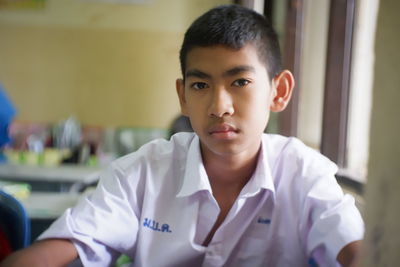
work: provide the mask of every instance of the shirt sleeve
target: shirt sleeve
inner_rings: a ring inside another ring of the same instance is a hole
[[[110,266],[122,252],[132,257],[135,250],[138,228],[139,224],[136,203],[128,198],[127,190],[131,189],[132,184],[128,184],[128,180],[124,172],[114,164],[101,174],[101,178],[97,187],[93,194],[80,200],[77,206],[69,209],[46,230],[38,239],[57,238],[61,238],[70,239],[77,249],[80,258],[84,266]]]
[[[332,174],[327,176],[322,176],[311,180],[311,183],[304,202],[303,222],[301,224],[306,228],[304,232],[307,233],[305,240],[308,254],[317,262],[319,266],[338,266],[336,258],[341,249],[346,245],[354,241],[362,239],[364,234],[364,223],[360,213],[355,205],[354,198],[350,195],[344,195],[342,190],[337,182],[333,171]]]

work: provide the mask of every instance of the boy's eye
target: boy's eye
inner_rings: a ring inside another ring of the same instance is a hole
[[[251,82],[245,79],[239,79],[233,82],[233,86],[242,87],[243,87],[249,84]]]
[[[203,82],[196,82],[192,84],[191,83],[191,88],[198,90],[199,90],[203,89],[207,87],[207,84]]]

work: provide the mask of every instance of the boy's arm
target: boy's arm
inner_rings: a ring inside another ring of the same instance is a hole
[[[64,266],[76,259],[79,256],[76,249],[72,242],[66,239],[47,239],[36,242],[29,247],[18,251],[12,254],[2,262],[1,261],[0,267],[27,266],[32,267],[39,266],[44,267],[49,266]]]
[[[337,257],[338,262],[344,267],[354,267],[358,266],[361,249],[361,247],[362,241],[358,240],[360,241],[355,241],[348,244],[346,246],[341,249]]]

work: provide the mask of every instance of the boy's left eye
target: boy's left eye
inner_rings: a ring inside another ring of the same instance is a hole
[[[251,82],[245,79],[237,79],[239,80],[235,80],[233,83],[233,86],[243,87],[249,84]]]

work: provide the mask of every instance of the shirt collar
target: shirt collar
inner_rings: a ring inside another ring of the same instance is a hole
[[[250,197],[256,195],[260,190],[264,189],[270,191],[275,200],[275,188],[271,173],[271,171],[268,158],[267,141],[264,137],[262,141],[261,147],[258,158],[256,169],[248,182],[242,190],[240,194],[241,197]]]
[[[186,163],[182,186],[177,195],[177,197],[182,197],[189,196],[199,191],[206,190],[211,192],[211,186],[209,182],[207,174],[204,167],[201,155],[199,139],[197,135],[195,135],[191,142],[188,150]]]
[[[192,195],[199,191],[206,190],[212,192],[210,183],[205,169],[203,163],[200,150],[199,136],[195,135],[189,147],[183,180],[181,188],[176,197],[183,197]],[[242,190],[239,197],[250,197],[256,195],[262,189],[269,190],[275,199],[275,189],[267,156],[267,142],[263,137],[261,147],[257,163],[256,169],[248,182]]]

